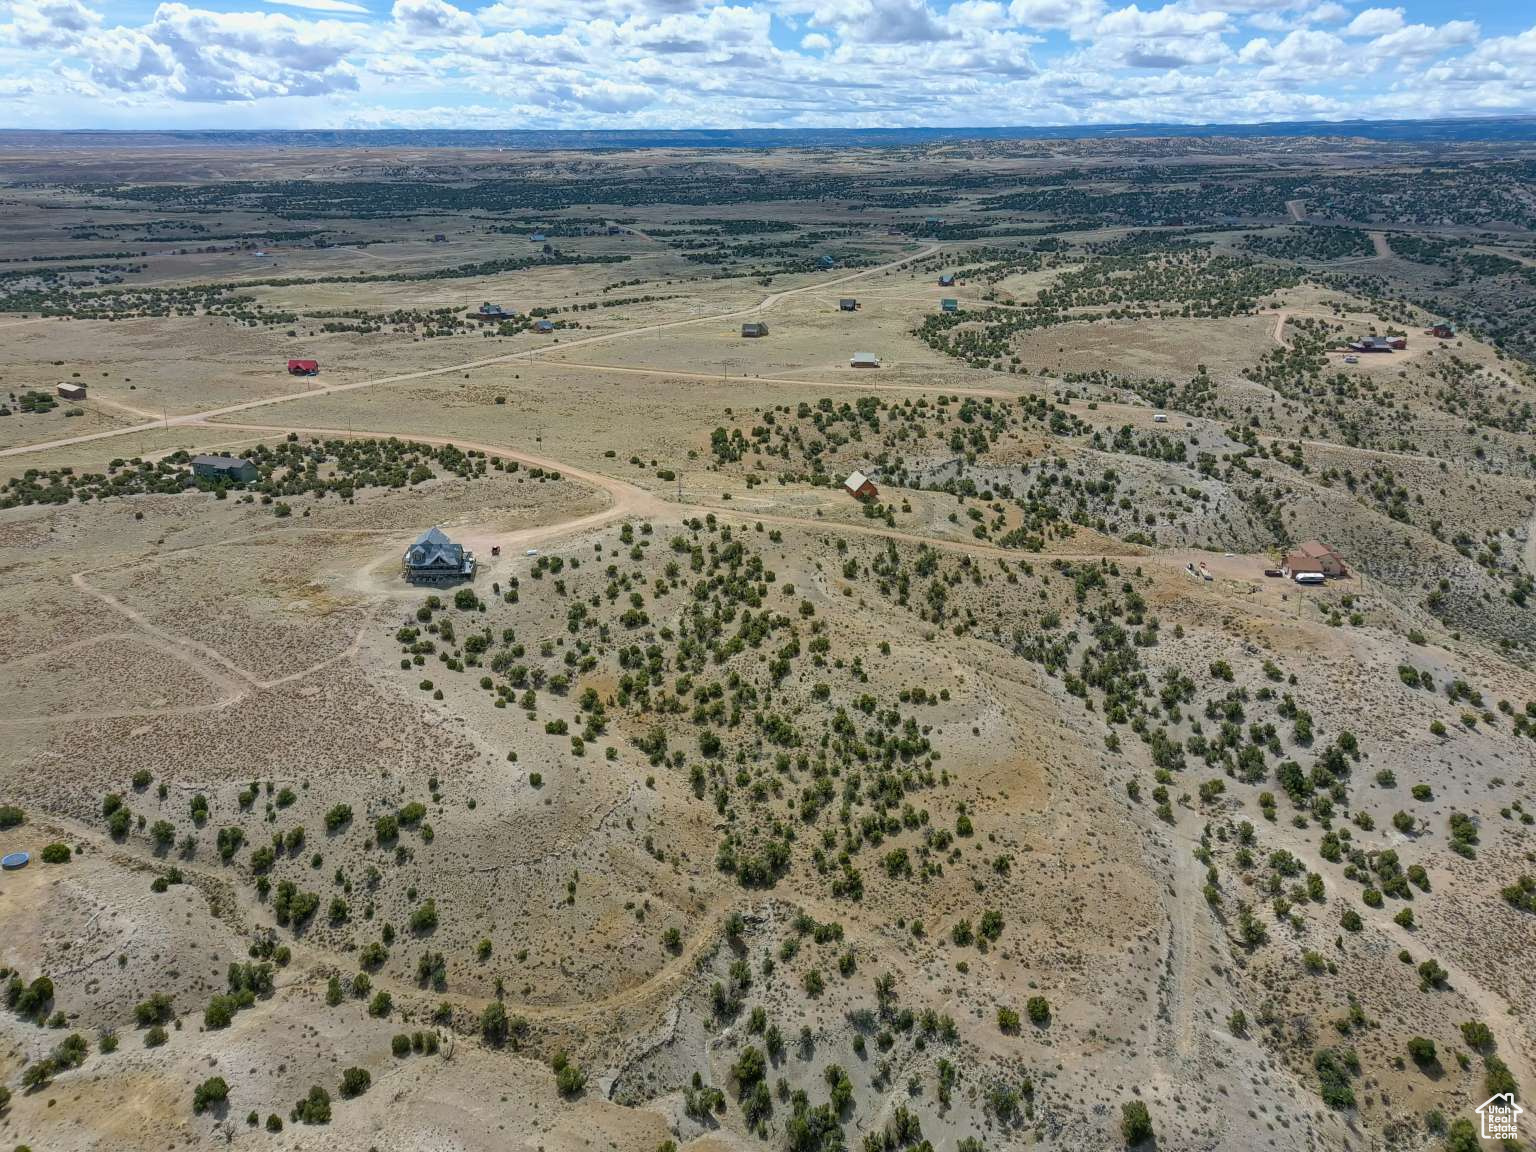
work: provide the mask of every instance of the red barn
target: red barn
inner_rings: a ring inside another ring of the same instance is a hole
[[[874,483],[860,471],[854,471],[848,476],[843,485],[846,492],[861,501],[875,499],[878,495],[878,489]]]
[[[287,368],[289,374],[299,376],[313,376],[319,373],[319,364],[317,360],[309,359],[288,359]]]

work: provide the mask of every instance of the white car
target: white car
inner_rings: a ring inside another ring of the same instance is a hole
[[[1345,364],[1359,364],[1358,356],[1352,355],[1346,355],[1343,359]]]

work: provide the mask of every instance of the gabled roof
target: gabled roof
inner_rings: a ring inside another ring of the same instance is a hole
[[[406,563],[413,568],[449,566],[457,568],[463,565],[463,549],[461,545],[454,543],[438,528],[434,526],[420,535],[407,551],[405,557]]]
[[[844,488],[851,492],[857,492],[865,484],[870,482],[868,477],[860,471],[854,470],[847,478],[844,483]]]
[[[230,471],[243,470],[253,466],[246,459],[227,456],[202,454],[193,457],[190,463],[194,466],[210,467],[220,470]]]
[[[1321,563],[1317,558],[1309,556],[1302,552],[1294,552],[1287,555],[1285,559],[1285,566],[1294,573],[1303,572],[1311,572],[1321,574],[1323,570]]]
[[[1315,539],[1310,539],[1298,545],[1298,551],[1308,556],[1319,559],[1339,555],[1335,550]]]

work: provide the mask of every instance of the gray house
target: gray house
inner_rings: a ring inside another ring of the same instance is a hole
[[[404,574],[407,581],[414,583],[446,584],[473,578],[476,565],[474,554],[464,549],[462,545],[453,542],[436,526],[422,534],[406,551],[403,558]]]
[[[199,455],[192,458],[191,467],[194,477],[214,480],[221,479],[244,483],[253,482],[259,478],[258,468],[248,460],[228,456],[214,455]]]
[[[750,338],[764,337],[768,335],[768,324],[760,322],[750,322],[742,325],[741,330],[741,336]]]

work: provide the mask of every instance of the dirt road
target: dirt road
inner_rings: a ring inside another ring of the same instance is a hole
[[[1284,331],[1290,315],[1288,311],[1280,311],[1275,316],[1275,321],[1272,333],[1272,338],[1275,343],[1285,347],[1289,346],[1284,337]]]
[[[771,309],[783,300],[801,294],[818,291],[887,271],[936,253],[943,246],[934,244],[920,251],[890,262],[830,280],[768,294],[753,306],[590,336],[564,342],[406,373],[268,397],[196,413],[52,441],[17,446],[0,450],[0,457],[17,456],[125,436],[156,429],[200,424],[216,417],[232,415],[302,399],[344,393],[377,386],[405,382],[543,356],[550,351],[594,345],[675,328],[753,315]]]

